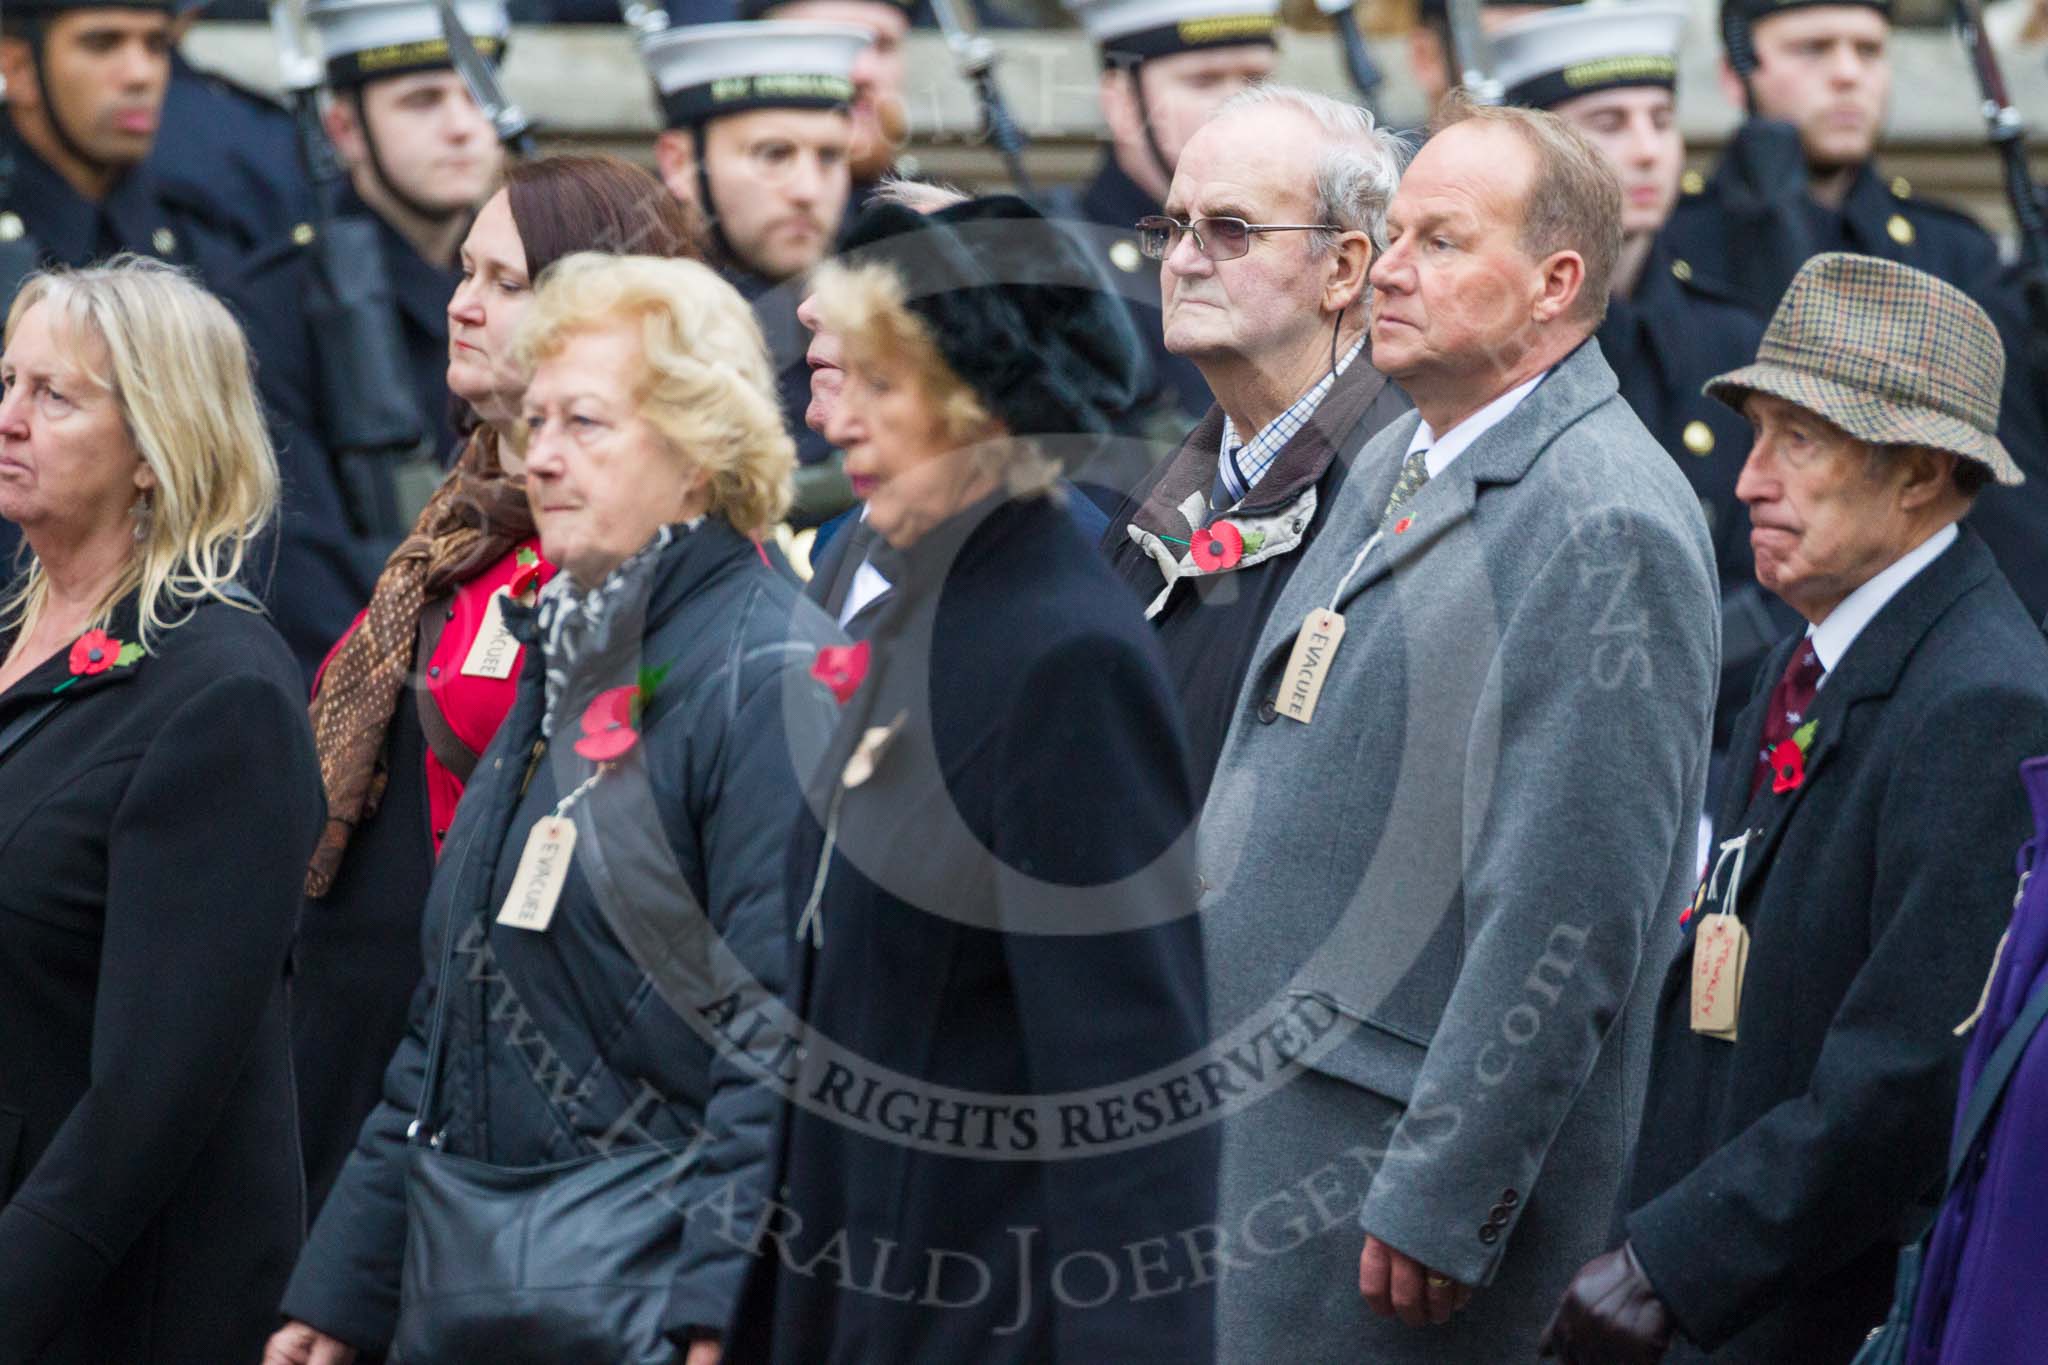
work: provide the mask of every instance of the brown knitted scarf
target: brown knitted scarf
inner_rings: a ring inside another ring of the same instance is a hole
[[[508,475],[500,464],[495,430],[482,425],[469,440],[454,467],[420,515],[411,534],[394,551],[380,575],[364,618],[329,661],[309,711],[328,805],[328,820],[307,869],[306,895],[319,899],[331,890],[354,828],[377,811],[388,779],[385,739],[415,669],[414,657],[423,607],[497,562],[535,532],[522,478]]]

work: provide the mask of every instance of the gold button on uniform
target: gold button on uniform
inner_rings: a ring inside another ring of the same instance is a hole
[[[1894,242],[1902,246],[1910,246],[1914,244],[1916,237],[1914,226],[1902,215],[1894,214],[1887,220],[1886,229],[1888,234]]]
[[[1705,456],[1713,450],[1715,443],[1715,438],[1711,429],[1704,421],[1694,420],[1687,424],[1682,433],[1683,443],[1690,452],[1698,456]]]
[[[1912,187],[1910,181],[1904,176],[1894,176],[1890,182],[1891,192],[1897,197],[1903,199],[1910,198],[1912,194]]]
[[[11,242],[20,239],[25,233],[25,225],[19,216],[12,212],[0,213],[0,242]]]
[[[1136,273],[1142,267],[1142,255],[1136,244],[1128,240],[1119,240],[1112,245],[1109,252],[1111,262],[1119,269],[1127,273]]]
[[[1697,195],[1703,192],[1705,187],[1705,176],[1697,170],[1686,170],[1681,177],[1681,188],[1683,193],[1689,195]]]
[[[158,254],[167,256],[176,251],[177,241],[175,234],[168,227],[160,227],[152,233],[151,242],[154,249]]]
[[[1681,258],[1672,262],[1671,269],[1673,276],[1682,282],[1689,282],[1692,277],[1692,269],[1689,263]]]
[[[296,245],[303,246],[309,245],[315,239],[315,231],[311,223],[301,222],[294,227],[291,234],[291,239]]]

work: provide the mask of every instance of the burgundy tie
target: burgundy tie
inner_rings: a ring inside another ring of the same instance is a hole
[[[1784,673],[1772,691],[1762,735],[1762,744],[1752,778],[1751,796],[1752,800],[1772,770],[1771,756],[1779,745],[1792,738],[1793,733],[1805,722],[1824,672],[1810,638],[1800,642]]]

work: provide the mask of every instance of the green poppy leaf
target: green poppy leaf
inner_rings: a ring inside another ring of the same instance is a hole
[[[1256,554],[1264,544],[1266,537],[1263,531],[1252,531],[1243,536],[1243,552],[1247,555]]]
[[[515,556],[515,563],[522,567],[530,567],[539,563],[539,557],[531,546],[521,546]]]
[[[124,667],[132,665],[146,654],[143,646],[138,643],[130,643],[122,646],[115,660],[115,665]]]
[[[1810,749],[1817,731],[1817,721],[1808,721],[1793,732],[1792,738],[1803,754]]]

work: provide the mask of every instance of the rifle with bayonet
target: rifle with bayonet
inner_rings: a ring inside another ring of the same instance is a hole
[[[452,65],[461,76],[473,99],[492,124],[506,152],[522,159],[530,159],[537,151],[530,118],[505,94],[490,63],[481,55],[463,25],[452,0],[438,0],[438,10]]]
[[[1323,14],[1332,19],[1339,33],[1340,45],[1349,76],[1359,92],[1361,104],[1378,117],[1379,113],[1378,96],[1385,78],[1371,54],[1359,25],[1355,0],[1316,0],[1316,8]]]
[[[0,310],[4,310],[27,277],[39,268],[41,251],[13,204],[15,167],[11,146],[0,140]],[[6,94],[4,78],[0,78],[0,111],[4,111]]]
[[[294,115],[301,155],[312,187],[313,218],[304,244],[313,269],[305,313],[314,353],[325,439],[357,534],[393,544],[407,533],[439,478],[439,464],[429,446],[428,428],[416,403],[376,224],[366,217],[336,211],[347,177],[322,125],[319,98],[321,67],[308,52],[291,0],[275,0],[270,11],[282,82]]]
[[[1011,114],[995,76],[997,57],[993,42],[968,27],[957,0],[932,0],[932,9],[962,77],[972,85],[981,109],[985,136],[1000,153],[1018,193],[1028,199],[1037,197],[1023,157],[1029,139]]]
[[[1988,138],[2001,163],[2007,197],[2013,211],[2019,243],[2018,277],[2027,312],[2028,342],[2025,357],[2038,369],[2048,370],[2048,208],[2044,208],[2041,189],[2034,183],[2027,161],[2024,122],[2011,100],[1989,34],[1984,30],[1982,0],[1956,0],[1955,23],[1978,83]]]
[[[1504,93],[1500,83],[1491,76],[1488,67],[1488,57],[1480,16],[1480,0],[1445,0],[1445,54],[1448,73],[1454,78],[1452,83],[1463,88],[1474,102],[1484,105],[1499,105]]]

